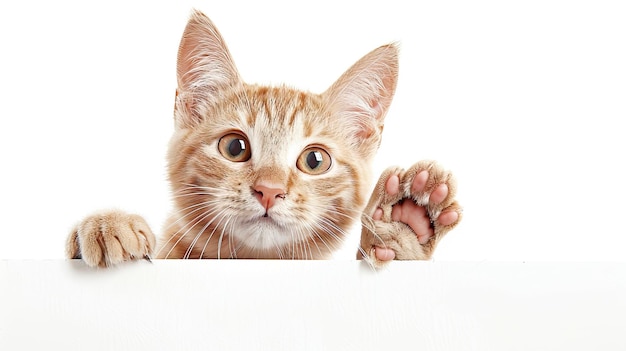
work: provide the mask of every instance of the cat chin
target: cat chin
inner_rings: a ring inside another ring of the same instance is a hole
[[[256,220],[253,222],[242,223],[238,226],[239,230],[232,235],[246,246],[250,248],[265,250],[275,249],[287,245],[291,245],[296,239],[294,232],[295,228],[283,226],[279,224],[273,219],[264,217]],[[303,239],[300,234],[300,239]]]

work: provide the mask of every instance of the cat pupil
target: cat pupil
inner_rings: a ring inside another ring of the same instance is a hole
[[[229,152],[231,156],[238,156],[242,153],[243,153],[246,148],[245,142],[241,139],[234,139],[229,143],[228,148],[228,152]]]
[[[312,151],[307,155],[307,159],[306,161],[307,165],[311,170],[315,170],[317,168],[322,164],[323,158],[322,154],[318,151]]]

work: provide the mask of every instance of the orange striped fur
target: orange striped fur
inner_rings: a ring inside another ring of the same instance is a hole
[[[357,62],[322,94],[301,91],[285,86],[261,86],[246,83],[241,79],[223,39],[211,21],[200,12],[194,11],[183,34],[178,54],[177,75],[178,82],[174,112],[175,128],[168,151],[168,171],[173,197],[173,210],[158,243],[143,218],[117,211],[101,213],[88,217],[73,230],[67,241],[67,257],[84,259],[90,266],[110,266],[126,260],[156,254],[156,258],[275,258],[318,259],[327,258],[338,249],[353,225],[360,220],[371,185],[371,163],[380,143],[384,118],[395,91],[398,69],[398,51],[395,44],[386,45],[372,51]]]
[[[393,45],[382,46],[361,59],[324,93],[316,94],[301,91],[284,86],[270,87],[246,84],[242,81],[220,34],[208,18],[199,12],[194,12],[181,41],[178,58],[178,88],[175,112],[176,128],[169,150],[169,176],[174,196],[175,210],[168,223],[157,256],[162,258],[205,257],[326,259],[338,247],[355,221],[359,221],[371,183],[371,162],[380,142],[384,116],[393,96],[397,78],[397,48]],[[298,157],[310,146],[320,147],[330,154],[332,165],[327,172],[317,175],[308,174],[297,167]],[[232,162],[219,153],[218,144],[223,136],[235,132],[246,138],[251,152],[251,158],[244,162]],[[260,183],[272,184],[285,190],[286,196],[277,200],[265,218],[265,210],[255,198],[253,186]]]

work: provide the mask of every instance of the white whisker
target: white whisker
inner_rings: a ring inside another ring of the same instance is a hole
[[[217,258],[220,259],[221,259],[221,250],[223,239],[226,229],[228,226],[230,222],[232,217],[228,217],[227,219],[226,217],[226,221],[222,227],[222,230],[219,237],[218,241]]]
[[[217,219],[219,218],[219,220],[209,235],[206,241],[200,256],[201,259],[204,255],[204,253],[208,244],[215,233],[221,222],[224,217],[224,212],[228,209],[223,209],[216,214],[218,215],[213,216],[213,218],[201,229],[201,233],[204,233],[209,226]]]
[[[189,227],[183,234],[179,236],[178,240],[173,244],[171,248],[166,255],[165,258],[168,258],[171,253],[174,249],[182,240],[185,237],[189,234],[194,227],[204,220],[210,216],[215,213],[216,209],[213,208],[209,211],[203,213],[196,217],[192,220],[188,222],[182,227],[173,235],[172,235],[168,241],[168,243],[176,236],[181,233],[181,231],[185,229],[188,225]],[[193,247],[191,246],[189,247],[185,255],[187,259],[188,257],[189,249]],[[201,230],[199,233],[201,234],[204,230]],[[210,225],[210,221],[207,225]],[[209,208],[211,207],[206,207]]]

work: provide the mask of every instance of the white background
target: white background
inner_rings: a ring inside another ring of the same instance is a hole
[[[192,6],[209,15],[223,34],[244,79],[249,82],[287,84],[320,93],[362,55],[389,41],[401,42],[400,79],[394,103],[388,117],[376,170],[395,164],[407,166],[420,159],[436,159],[455,172],[459,180],[459,198],[465,208],[463,223],[440,244],[435,260],[506,261],[626,261],[623,219],[625,186],[623,121],[626,114],[626,13],[620,1],[478,1],[412,2],[404,1],[316,2],[268,1],[253,2],[221,1],[132,2],[128,1],[88,2],[55,1],[5,2],[0,3],[0,258],[62,258],[65,239],[74,222],[97,209],[116,207],[144,215],[157,233],[170,208],[165,172],[165,149],[173,128],[172,113],[175,85],[175,62],[178,43]],[[342,257],[352,259],[355,250],[351,246]]]
[[[80,261],[48,260],[0,260],[0,349],[5,350],[232,350],[305,351],[334,350],[343,351],[394,350],[447,351],[566,351],[583,350],[622,351],[626,349],[623,333],[626,320],[626,267],[624,263],[554,262],[544,263],[496,262],[395,262],[374,274],[367,265],[356,262],[249,260],[164,260],[123,265],[122,269],[93,270]]]

